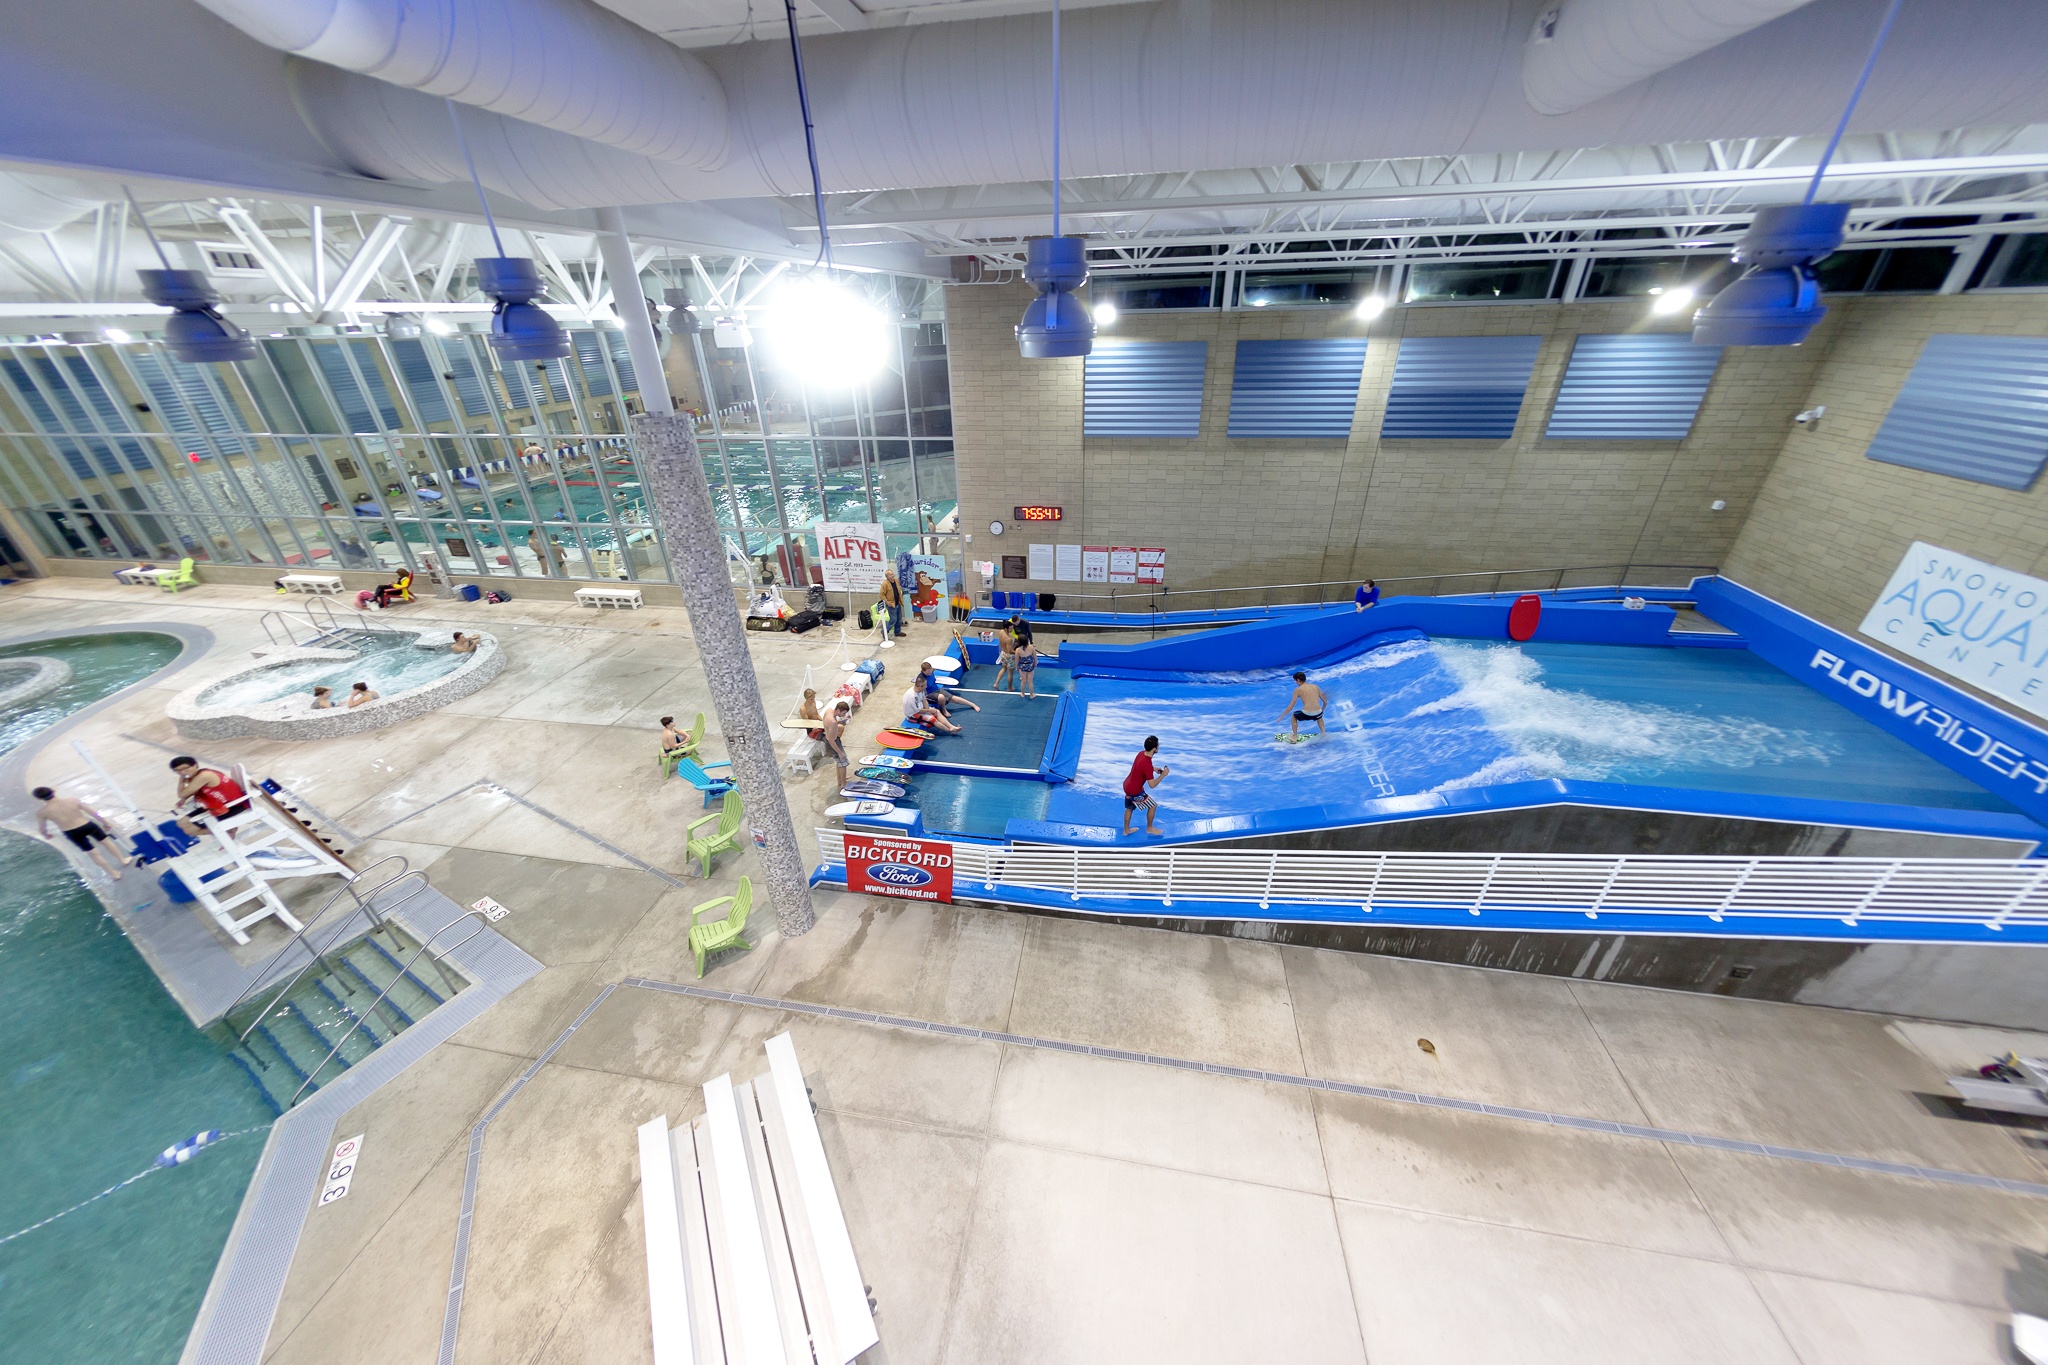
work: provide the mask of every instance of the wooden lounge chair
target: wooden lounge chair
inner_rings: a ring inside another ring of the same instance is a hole
[[[750,879],[742,875],[735,895],[711,900],[693,908],[688,943],[694,956],[698,978],[704,977],[706,960],[711,953],[733,947],[750,950],[752,945],[742,937],[751,911],[752,892]],[[698,922],[702,914],[728,905],[730,910],[721,918],[703,923]]]
[[[711,875],[712,858],[716,853],[737,848],[742,824],[743,810],[741,798],[737,791],[726,791],[720,811],[689,823],[686,827],[686,846],[685,863],[699,859],[705,879]],[[710,834],[700,837],[695,833],[700,827],[716,822]]]

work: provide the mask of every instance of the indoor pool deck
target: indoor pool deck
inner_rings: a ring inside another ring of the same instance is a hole
[[[679,827],[702,803],[652,764],[656,716],[708,708],[683,613],[656,608],[613,615],[524,600],[499,607],[424,600],[407,620],[498,632],[512,658],[495,683],[439,713],[370,734],[307,745],[234,739],[201,750],[282,777],[356,837],[362,858],[403,851],[459,904],[489,894],[513,911],[497,929],[543,965],[538,974],[333,1123],[333,1137],[365,1134],[353,1192],[307,1215],[262,1358],[282,1365],[435,1360],[450,1327],[458,1363],[651,1360],[633,1127],[654,1113],[699,1114],[704,1079],[758,1067],[762,1039],[794,1031],[884,1342],[869,1360],[936,1362],[1656,1362],[1857,1365],[2000,1362],[2013,1248],[2048,1245],[2048,1148],[2036,1132],[1949,1117],[1933,1102],[1945,1074],[2006,1048],[2048,1049],[2044,1036],[973,909],[817,893],[818,928],[787,942],[758,919],[753,952],[716,958],[701,986],[749,999],[700,996],[684,939],[692,904],[730,892],[752,855],[724,857],[707,883],[683,874]],[[85,720],[76,730],[115,778],[152,805],[166,798],[167,693],[245,660],[273,594],[212,585],[172,598],[91,580],[56,580],[0,589],[0,636],[85,624],[176,620],[214,631],[214,652],[185,673]],[[837,640],[753,638],[772,714]],[[30,775],[98,797],[66,735],[39,755]],[[799,827],[834,798],[831,768],[787,782]],[[938,650],[944,627],[913,627],[877,701],[904,684],[898,661]],[[481,1146],[471,1207],[463,1186],[473,1130],[501,1099]],[[1858,1168],[1858,1160],[1935,1168],[1939,1180]],[[857,745],[895,709],[872,704],[856,720]],[[458,1221],[471,1214],[467,1261],[455,1266]],[[465,1289],[449,1322],[451,1269]],[[1736,1152],[1701,1138],[1778,1148]]]

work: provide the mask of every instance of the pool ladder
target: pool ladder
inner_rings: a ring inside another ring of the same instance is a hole
[[[344,623],[335,613],[326,597],[311,597],[303,605],[305,619],[302,623],[296,615],[280,609],[265,611],[258,619],[272,647],[320,648],[328,646],[353,634],[395,634],[393,629],[365,617]],[[305,639],[300,638],[300,631],[305,632]]]
[[[280,1114],[405,1030],[468,984],[445,960],[446,953],[429,954],[426,950],[460,918],[422,944],[390,920],[391,915],[428,887],[425,875],[395,853],[370,865],[327,898],[224,1013],[215,1033],[270,1108]],[[353,907],[330,922],[329,914],[347,897]]]

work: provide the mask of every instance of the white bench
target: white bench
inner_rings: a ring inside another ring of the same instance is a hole
[[[123,584],[156,586],[159,574],[166,571],[153,568],[132,567],[118,571],[113,576]]]
[[[644,605],[641,590],[633,587],[592,587],[577,588],[574,595],[578,605],[596,608],[639,608]]]
[[[728,1073],[704,1084],[706,1115],[672,1131],[664,1114],[637,1129],[655,1365],[710,1365],[714,1362],[816,1361],[821,1365],[846,1365],[880,1340],[800,1067],[788,1033],[767,1040],[770,1075],[736,1084]]]
[[[822,742],[806,735],[793,742],[787,754],[786,765],[792,773],[800,771],[807,776],[813,772],[815,760],[826,751]]]
[[[290,573],[282,576],[278,581],[288,593],[305,593],[319,595],[338,595],[344,592],[343,580],[337,575]]]

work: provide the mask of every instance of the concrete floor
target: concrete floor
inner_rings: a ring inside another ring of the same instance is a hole
[[[650,1360],[633,1128],[651,1115],[694,1116],[709,1076],[766,1070],[761,1041],[788,1028],[806,1068],[883,1339],[868,1361],[1722,1362],[1868,1365],[2006,1361],[2005,1282],[2017,1246],[2048,1247],[2048,1200],[1815,1166],[625,988],[615,991],[494,1122],[485,1145],[458,1359],[468,1363]],[[2048,1177],[2048,1151],[2035,1133],[1936,1115],[1944,1065],[2012,1042],[2010,1035],[1857,1014],[836,894],[820,896],[818,928],[787,942],[757,918],[754,951],[717,958],[704,984],[758,995],[2028,1180]],[[357,855],[402,851],[458,902],[492,895],[514,912],[497,926],[547,969],[342,1121],[366,1140],[352,1194],[311,1213],[269,1341],[268,1360],[330,1364],[432,1360],[440,1338],[469,1129],[606,984],[631,976],[693,983],[685,937],[690,905],[729,891],[752,857],[727,856],[704,883],[680,867],[681,826],[701,802],[653,765],[655,716],[707,708],[681,612],[604,614],[544,602],[493,607],[426,601],[413,617],[498,631],[512,659],[495,683],[440,713],[384,731],[311,745],[229,740],[202,751],[284,779],[366,841]],[[0,635],[117,620],[178,619],[216,631],[214,654],[166,685],[174,692],[245,660],[270,594],[210,585],[174,599],[77,579],[0,590]],[[158,688],[86,721],[78,730],[118,779],[161,802],[170,733]],[[755,637],[756,660],[776,718],[834,642]],[[830,768],[787,783],[799,825],[835,798]],[[487,780],[605,840],[626,858],[506,797],[478,791],[417,811]],[[62,743],[38,759],[34,781],[81,779]],[[916,627],[889,673],[938,648],[943,628]],[[862,731],[894,712],[887,682]]]

